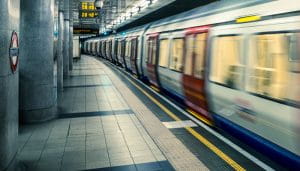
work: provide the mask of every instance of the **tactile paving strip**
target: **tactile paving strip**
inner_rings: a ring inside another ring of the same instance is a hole
[[[182,142],[175,137],[161,122],[138,98],[106,65],[105,67],[105,71],[109,76],[114,85],[127,102],[130,108],[135,112],[138,119],[139,119],[154,141],[159,147],[169,161],[176,170],[188,170],[192,171],[201,170],[208,170],[208,168],[191,152],[184,146]]]

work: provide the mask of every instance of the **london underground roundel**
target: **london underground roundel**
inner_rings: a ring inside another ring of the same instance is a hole
[[[10,45],[9,51],[9,55],[11,68],[13,73],[17,70],[18,60],[19,55],[19,51],[18,36],[16,32],[14,30],[12,33]]]

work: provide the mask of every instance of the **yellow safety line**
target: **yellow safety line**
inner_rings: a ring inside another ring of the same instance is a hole
[[[149,86],[157,92],[160,92],[160,90],[156,87],[152,85]]]
[[[189,109],[186,109],[186,111],[193,115],[193,116],[197,118],[205,123],[210,126],[214,126],[212,122],[204,117]]]
[[[245,169],[240,165],[237,163],[227,155],[214,145],[208,140],[197,132],[192,128],[188,127],[184,128],[189,132],[202,143],[206,146],[222,159],[227,163],[234,169],[240,171],[244,171],[247,169]],[[177,121],[181,121],[182,120],[178,117],[163,105],[157,100],[154,98],[148,93],[131,80],[129,78],[125,77],[126,79],[138,89],[152,101],[157,105],[166,113],[175,120]]]

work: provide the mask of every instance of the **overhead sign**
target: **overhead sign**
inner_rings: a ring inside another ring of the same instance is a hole
[[[80,14],[80,18],[94,18],[98,16],[98,10],[97,12],[96,8],[94,4],[94,2],[81,2],[80,9],[79,8]]]
[[[10,45],[9,51],[9,55],[11,68],[14,74],[17,69],[18,62],[19,52],[18,35],[17,34],[14,30],[12,33]]]
[[[73,33],[76,34],[98,34],[99,32],[99,30],[97,29],[90,29],[78,28],[74,28]]]

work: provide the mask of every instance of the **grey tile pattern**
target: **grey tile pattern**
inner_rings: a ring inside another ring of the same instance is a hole
[[[111,80],[105,72],[102,64],[90,58],[82,58],[80,62],[74,63],[74,69],[71,73],[71,77],[64,81],[64,93],[60,96],[58,104],[60,114],[67,113],[93,112],[98,111],[124,110],[130,109],[124,100],[119,93],[112,84]]]
[[[129,106],[134,112],[139,120],[146,129],[149,134],[153,139],[154,141],[159,147],[168,160],[176,170],[208,170],[208,168],[190,151],[183,145],[183,143],[174,136],[147,107],[141,101],[121,80],[117,77],[115,73],[106,66],[104,66],[106,72],[111,80],[113,84],[127,102]]]
[[[128,99],[125,100],[117,88],[112,83],[110,77],[106,73],[106,69],[103,64],[92,58],[87,58],[83,57],[79,63],[75,63],[73,73],[75,76],[77,71],[90,70],[82,73],[90,75],[91,70],[101,70],[100,75],[98,72],[98,77],[102,77],[97,84],[107,84],[107,86],[88,87],[66,88],[59,102],[59,106],[64,113],[70,113],[96,111],[117,111],[113,114],[96,116],[57,119],[52,121],[33,125],[26,125],[21,128],[19,139],[19,148],[17,157],[25,166],[27,170],[79,170],[101,168],[131,165],[138,165],[144,163],[149,163],[162,161],[166,161],[165,156],[155,143],[134,113],[121,113],[129,110]],[[95,80],[99,79],[93,76],[85,76],[75,77],[69,79],[86,77],[83,80],[76,82],[69,81],[68,85],[76,85],[83,84],[83,85],[96,84]],[[90,77],[93,81],[87,81]]]
[[[131,114],[123,114],[121,115],[114,115],[61,119],[45,123],[32,126],[26,126],[21,129],[25,132],[20,134],[20,149],[17,157],[28,169],[35,170],[76,170],[111,167],[161,161],[165,161],[166,159],[160,150],[153,141],[146,131],[137,120],[135,116]]]

